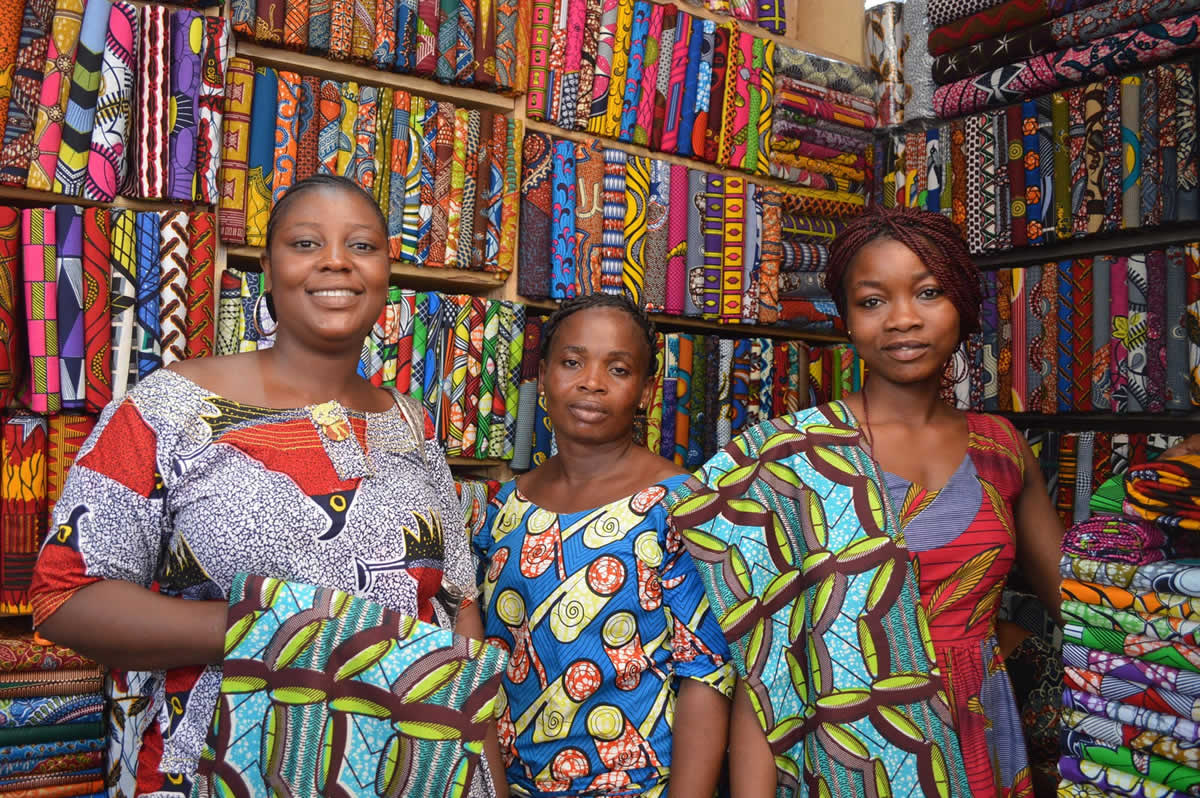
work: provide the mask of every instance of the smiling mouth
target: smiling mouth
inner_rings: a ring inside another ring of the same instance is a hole
[[[349,289],[322,289],[308,292],[311,296],[329,297],[351,297],[358,296],[360,292]]]

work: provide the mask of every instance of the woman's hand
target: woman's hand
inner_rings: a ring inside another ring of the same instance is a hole
[[[197,601],[165,596],[129,582],[114,580],[102,580],[82,588],[40,625],[38,631],[45,638],[78,651],[111,668],[123,670],[159,670],[200,665],[220,664],[224,657],[227,605],[224,601]]]

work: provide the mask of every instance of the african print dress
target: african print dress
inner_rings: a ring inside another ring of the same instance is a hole
[[[671,762],[672,725],[680,678],[695,679],[729,696],[733,676],[722,632],[711,614],[691,558],[677,536],[669,533],[663,498],[686,478],[681,476],[648,487],[637,494],[591,510],[559,514],[534,505],[517,490],[515,481],[506,484],[489,506],[488,523],[474,539],[486,569],[482,592],[487,641],[511,655],[502,685],[499,736],[513,795],[595,795],[666,796]]]
[[[450,472],[427,424],[422,436],[420,409],[400,409],[408,399],[395,393],[397,405],[383,413],[356,413],[333,403],[283,410],[244,405],[213,394],[170,370],[160,369],[104,411],[70,473],[37,566],[32,590],[35,623],[41,624],[79,590],[102,579],[122,580],[190,600],[228,600],[236,575],[246,573],[339,589],[407,616],[450,628],[460,600],[475,595],[475,570]],[[115,795],[188,798],[214,713],[223,669],[197,666],[161,672],[118,672],[112,677],[114,712],[109,745],[110,788]],[[486,795],[490,779],[478,778],[471,795]]]
[[[974,796],[1029,796],[1033,791],[1020,715],[995,635],[996,616],[1002,592],[1016,555],[1013,509],[1024,484],[1024,464],[1016,430],[1005,419],[968,412],[969,439],[967,453],[945,486],[935,492],[885,471],[884,477],[912,563],[927,616],[939,667],[949,689],[951,709]]]

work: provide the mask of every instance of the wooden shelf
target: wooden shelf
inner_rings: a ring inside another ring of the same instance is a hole
[[[239,39],[236,44],[236,55],[249,58],[258,64],[339,81],[352,80],[369,85],[385,86],[432,98],[449,100],[457,105],[506,113],[513,112],[517,101],[512,97],[477,89],[442,83],[418,76],[378,70],[349,62],[335,61],[315,55],[270,47]]]
[[[116,208],[125,208],[137,211],[165,211],[201,209],[209,210],[213,207],[203,203],[168,200],[151,200],[117,197],[111,202],[100,201],[14,186],[0,186],[0,200],[36,205],[68,204],[89,207]]]
[[[1161,227],[1116,231],[1068,239],[1045,246],[1020,248],[1003,252],[974,256],[973,260],[978,268],[986,271],[1040,264],[1055,261],[1100,255],[1125,255],[1200,241],[1200,222],[1190,221],[1172,223]]]
[[[655,312],[649,314],[656,327],[672,331],[692,331],[720,335],[731,338],[760,337],[802,341],[812,343],[843,343],[848,340],[844,334],[839,332],[806,330],[784,326],[749,324],[727,324],[712,320]],[[558,303],[552,300],[540,300],[518,297],[518,300],[530,308],[544,311],[548,313],[557,309]]]
[[[418,267],[407,263],[393,262],[391,266],[391,275],[398,282],[407,287],[428,288],[445,291],[477,294],[481,292],[496,289],[504,283],[504,278],[497,273],[451,269]],[[239,246],[226,248],[227,257],[243,265],[251,266],[257,271],[262,248],[257,247]]]
[[[1200,411],[1168,411],[1160,413],[1140,413],[1118,414],[1101,412],[1049,414],[1001,412],[995,413],[1008,419],[1018,428],[1045,428],[1067,432],[1085,431],[1162,433],[1184,435],[1200,433]]]
[[[631,155],[656,159],[664,162],[702,171],[739,177],[756,184],[770,186],[783,190],[797,190],[803,187],[779,178],[724,167],[702,160],[665,152],[652,150],[646,147],[606,136],[584,131],[568,130],[551,123],[539,120],[525,119],[524,123],[526,130],[539,132],[559,138],[582,143],[594,140],[602,142],[606,148],[622,150]]]

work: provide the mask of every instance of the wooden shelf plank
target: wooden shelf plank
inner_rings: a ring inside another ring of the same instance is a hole
[[[806,330],[783,326],[748,324],[725,324],[712,320],[654,312],[650,316],[656,326],[671,331],[693,331],[720,335],[731,338],[760,337],[802,341],[812,343],[844,343],[848,340],[844,334],[839,332]],[[558,303],[552,300],[536,300],[518,296],[518,300],[529,307],[549,313],[557,309]]]
[[[1000,412],[995,414],[1009,419],[1018,428],[1048,428],[1060,431],[1157,432],[1182,435],[1188,435],[1200,432],[1200,412],[1172,411],[1174,412],[1117,414],[1102,412],[1049,414]]]
[[[123,208],[139,211],[166,211],[199,209],[210,210],[211,206],[202,203],[166,200],[149,200],[118,197],[113,202],[106,202],[13,186],[0,186],[0,200],[38,205],[69,204],[88,207]]]
[[[492,290],[501,286],[504,281],[501,275],[489,272],[420,267],[405,263],[393,262],[391,266],[391,276],[406,287],[431,288],[445,291],[470,293],[475,294]],[[257,271],[262,249],[258,247],[226,247],[228,257],[244,266],[251,266]]]
[[[352,80],[370,85],[385,86],[432,98],[448,100],[456,104],[480,109],[511,113],[516,103],[513,97],[472,88],[446,84],[417,76],[379,70],[348,62],[333,61],[316,55],[263,46],[256,43],[239,39],[236,44],[236,55],[247,57],[259,64],[339,81]]]
[[[993,270],[1039,264],[1067,259],[1089,257],[1097,255],[1125,255],[1200,241],[1200,225],[1193,221],[1173,223],[1154,228],[1118,231],[1070,239],[1039,247],[1027,247],[1002,252],[976,256],[972,259],[980,270]]]

